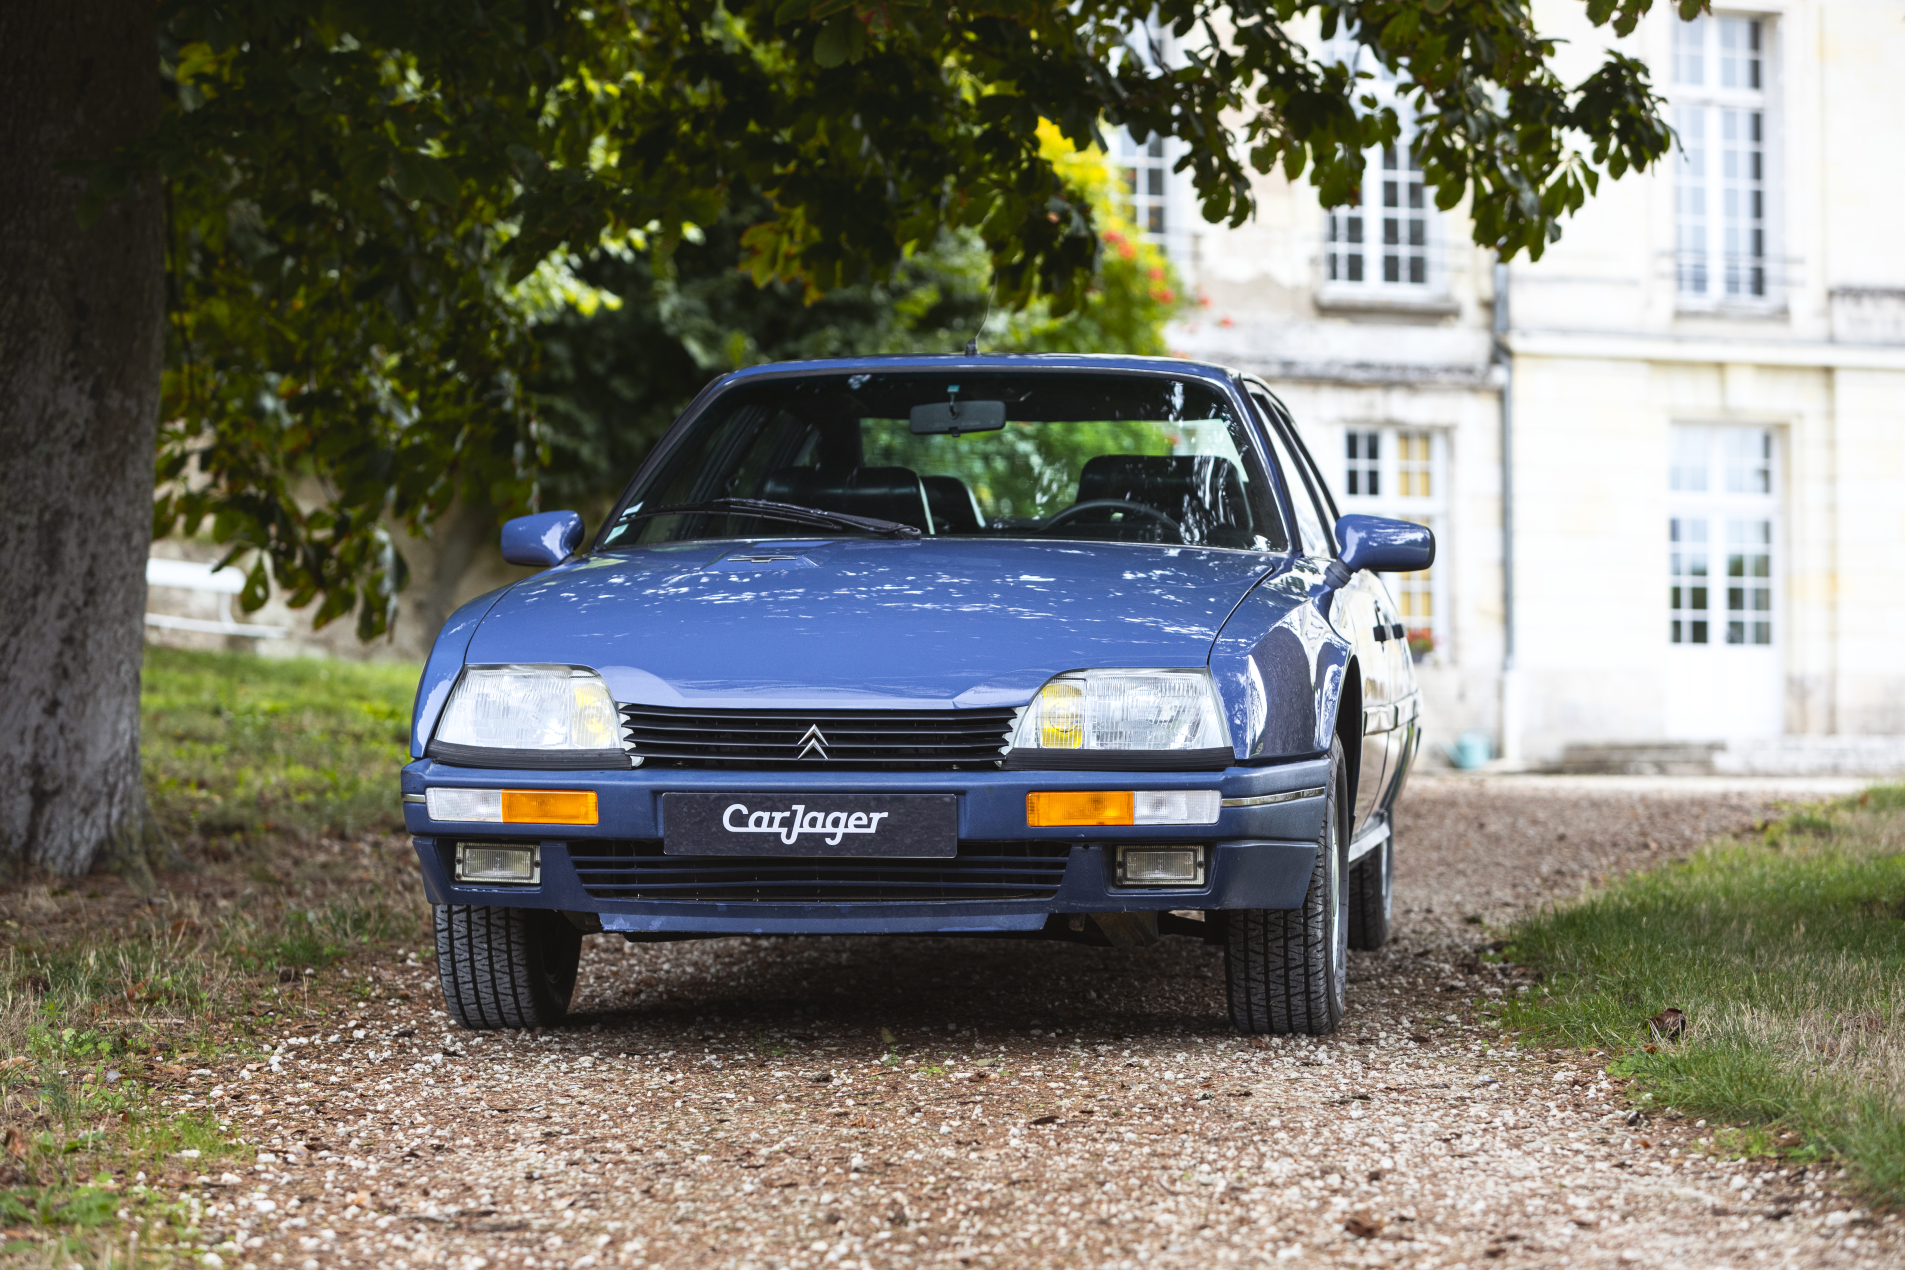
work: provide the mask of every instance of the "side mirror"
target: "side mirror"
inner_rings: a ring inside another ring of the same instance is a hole
[[[536,567],[549,567],[560,563],[575,551],[582,541],[584,528],[582,518],[575,511],[555,511],[511,519],[503,525],[501,533],[501,552],[504,560],[512,564]]]
[[[1335,524],[1342,565],[1352,573],[1360,570],[1405,572],[1428,569],[1435,559],[1434,535],[1427,527],[1406,521],[1358,514],[1343,515]]]

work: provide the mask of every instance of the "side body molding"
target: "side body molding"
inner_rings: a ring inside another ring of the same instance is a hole
[[[1328,751],[1353,649],[1326,616],[1336,591],[1320,565],[1301,559],[1294,568],[1256,585],[1231,614],[1212,645],[1209,664],[1225,701],[1239,761],[1290,760]]]
[[[511,588],[504,586],[473,599],[455,611],[444,624],[435,641],[423,672],[414,701],[410,748],[411,758],[422,758],[430,736],[463,666],[467,648],[478,626],[494,605]]]

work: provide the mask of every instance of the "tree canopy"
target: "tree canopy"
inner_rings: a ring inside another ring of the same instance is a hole
[[[1537,256],[1598,181],[1657,161],[1671,140],[1642,64],[1615,52],[1577,85],[1555,75],[1554,50],[1519,0],[1164,0],[1007,0],[955,5],[897,0],[706,0],[591,6],[563,0],[164,0],[159,31],[167,98],[159,129],[97,172],[97,200],[156,167],[166,183],[168,332],[154,532],[192,531],[206,523],[235,551],[256,550],[245,602],[261,602],[269,576],[322,621],[353,613],[364,637],[384,629],[405,579],[388,525],[425,526],[460,497],[511,509],[537,505],[555,437],[535,385],[560,377],[561,300],[579,285],[659,284],[684,323],[721,285],[668,290],[676,259],[726,257],[779,299],[844,306],[856,288],[894,288],[919,300],[951,253],[977,254],[1002,308],[1048,322],[1083,310],[1107,264],[1098,203],[1067,154],[1095,145],[1107,125],[1184,139],[1186,170],[1207,219],[1238,225],[1251,214],[1253,173],[1309,177],[1329,206],[1353,197],[1367,147],[1396,139],[1402,123],[1339,62],[1323,62],[1288,31],[1301,15],[1353,38],[1404,79],[1416,146],[1439,207],[1467,200],[1478,243]],[[1591,21],[1630,31],[1651,0],[1588,0]],[[915,334],[973,304],[942,290],[939,315],[926,303]],[[1146,23],[1173,38],[1171,57],[1146,47]]]

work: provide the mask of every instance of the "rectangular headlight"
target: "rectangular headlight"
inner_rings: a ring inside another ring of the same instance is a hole
[[[473,843],[459,843],[457,847],[454,873],[456,881],[467,882],[534,885],[540,882],[540,846]]]
[[[434,788],[425,791],[426,808],[431,819],[456,822],[580,825],[599,824],[599,807],[596,791],[564,791]]]
[[[1161,825],[1205,825],[1217,822],[1221,806],[1221,792],[1213,790],[1181,790],[1173,791],[1057,791],[1028,793],[1026,807],[1027,825],[1033,827]]]
[[[1213,749],[1231,744],[1214,681],[1206,669],[1083,670],[1059,675],[1046,682],[1022,714],[1012,743],[1015,750],[1070,751],[1180,751]]]
[[[1199,887],[1205,885],[1206,863],[1206,848],[1199,845],[1182,847],[1168,846],[1143,846],[1119,847],[1117,851],[1117,884],[1124,886],[1158,887],[1162,886]]]
[[[444,710],[433,739],[449,745],[533,752],[622,752],[622,728],[618,709],[604,681],[591,669],[561,665],[466,666]]]

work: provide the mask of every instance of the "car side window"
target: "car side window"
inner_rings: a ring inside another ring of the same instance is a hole
[[[1280,413],[1267,397],[1253,391],[1250,396],[1263,418],[1264,430],[1289,492],[1304,553],[1314,555],[1334,555],[1332,537],[1326,531],[1308,472],[1292,451],[1280,423]]]
[[[1325,523],[1333,527],[1341,514],[1334,501],[1332,492],[1292,421],[1285,415],[1283,419],[1292,445],[1312,483],[1312,490],[1325,516]]]

